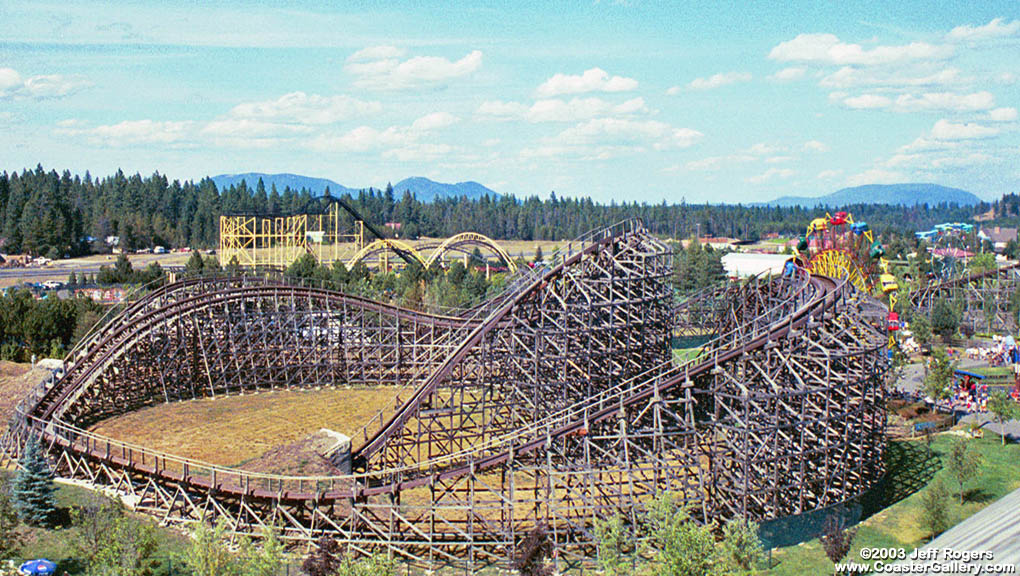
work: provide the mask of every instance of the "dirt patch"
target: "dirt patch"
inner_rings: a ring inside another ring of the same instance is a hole
[[[50,374],[49,370],[37,367],[33,369],[30,364],[0,361],[0,430],[5,430],[16,406],[28,393],[36,385]]]
[[[889,411],[906,420],[927,421],[940,420],[943,416],[932,411],[930,406],[923,402],[910,402],[902,400],[891,400],[888,404]]]
[[[242,463],[241,467],[248,471],[272,474],[307,476],[326,476],[339,475],[344,473],[332,464],[325,455],[337,444],[337,437],[326,431],[318,431],[294,443],[271,449],[255,459]]]
[[[325,427],[354,438],[355,448],[361,439],[355,434],[383,408],[392,408],[397,389],[388,387],[374,388],[329,388],[305,390],[283,390],[164,404],[140,410],[98,423],[91,429],[101,434],[163,452],[224,466],[235,466],[248,462],[269,468],[268,462],[253,463],[270,450],[300,444],[302,440]],[[300,466],[304,448],[290,448],[279,455]],[[316,466],[311,458],[306,458],[309,471]]]

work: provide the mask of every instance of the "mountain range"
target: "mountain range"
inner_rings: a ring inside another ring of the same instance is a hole
[[[332,195],[337,196],[346,193],[356,196],[361,189],[348,187],[329,179],[311,177],[287,173],[273,174],[250,172],[238,174],[222,174],[211,177],[219,190],[245,181],[249,188],[255,188],[260,177],[268,190],[274,183],[280,193],[288,186],[294,190],[307,189],[314,195],[322,195],[327,187]],[[471,181],[452,184],[437,182],[424,177],[410,177],[391,185],[398,200],[405,190],[409,190],[422,202],[431,202],[437,199],[466,196],[470,199],[477,199],[487,194],[492,197],[499,196],[496,192],[479,183]]]
[[[946,203],[962,205],[975,205],[982,201],[972,192],[931,183],[906,183],[888,185],[875,184],[844,188],[827,195],[816,197],[785,196],[761,204],[772,206],[790,207],[797,206],[809,208],[819,206],[837,207],[855,204],[887,204],[898,205],[935,204]]]
[[[830,194],[816,197],[785,196],[769,201],[752,204],[787,207],[798,206],[812,208],[818,206],[836,207],[857,204],[883,204],[906,205],[947,203],[970,206],[978,204],[981,200],[971,192],[931,183],[907,183],[887,185],[875,184],[844,188]],[[315,195],[322,195],[328,186],[332,195],[350,194],[356,196],[362,188],[351,188],[332,180],[287,173],[275,174],[251,172],[238,174],[222,174],[211,177],[219,189],[239,184],[243,179],[251,189],[255,187],[261,177],[268,190],[274,183],[280,192],[288,186],[294,190],[307,189]],[[491,197],[499,196],[495,191],[477,182],[443,183],[423,177],[410,177],[393,184],[394,193],[398,199],[408,189],[422,202],[431,202],[442,198],[465,197],[476,200],[487,194]]]

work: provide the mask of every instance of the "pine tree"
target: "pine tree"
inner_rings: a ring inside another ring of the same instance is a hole
[[[19,461],[20,468],[14,480],[12,494],[12,500],[20,518],[27,524],[34,526],[47,526],[57,506],[54,497],[55,487],[53,481],[54,475],[44,450],[37,438],[31,437],[26,445],[24,453]]]

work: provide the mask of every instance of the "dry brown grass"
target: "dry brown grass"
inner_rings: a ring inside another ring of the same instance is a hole
[[[235,466],[258,457],[273,448],[297,442],[325,427],[352,437],[383,408],[391,408],[397,391],[389,387],[376,388],[330,388],[303,390],[284,390],[163,404],[133,412],[101,422],[92,428],[97,433],[164,452],[224,466]],[[361,438],[354,438],[355,447]]]
[[[41,368],[32,369],[30,364],[0,361],[0,431],[5,430],[10,419],[14,408],[35,385],[48,375],[49,371]]]

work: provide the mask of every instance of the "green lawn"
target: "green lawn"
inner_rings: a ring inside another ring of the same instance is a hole
[[[887,485],[864,505],[866,519],[859,524],[859,531],[848,560],[860,561],[859,550],[863,547],[905,547],[908,551],[928,542],[928,535],[920,528],[920,490],[938,474],[943,474],[954,496],[950,511],[951,522],[955,525],[997,499],[1020,487],[1020,475],[1016,464],[1020,459],[1020,444],[1001,446],[999,438],[992,435],[982,439],[969,439],[978,449],[983,459],[979,476],[965,486],[966,502],[961,506],[956,498],[958,486],[942,468],[940,460],[958,436],[943,433],[935,438],[930,457],[924,440],[890,442]],[[768,575],[831,574],[833,568],[817,538],[802,544],[774,550],[772,557],[773,566]]]
[[[976,367],[966,369],[968,370],[980,374],[987,377],[1011,377],[1013,374],[1012,366],[980,366]]]
[[[698,346],[693,348],[674,348],[672,349],[674,361],[681,363],[686,362],[698,356],[702,349]]]
[[[74,560],[75,530],[69,526],[69,508],[74,505],[83,501],[91,493],[87,489],[75,486],[58,483],[57,498],[59,520],[56,527],[48,529],[21,527],[24,543],[20,555],[22,559],[45,558],[59,562],[59,569],[74,574],[82,573],[81,569]],[[188,548],[188,540],[186,536],[173,530],[160,528],[156,533],[159,544],[159,556],[166,557],[165,566],[156,571],[158,575],[163,572],[171,561],[179,566],[181,558]],[[0,475],[12,475],[10,471],[0,469]],[[141,516],[147,521],[153,521],[147,517]]]

